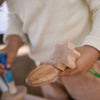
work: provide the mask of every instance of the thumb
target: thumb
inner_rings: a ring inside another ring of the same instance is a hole
[[[16,54],[12,53],[8,53],[10,54],[7,54],[7,59],[6,64],[7,68],[11,68],[12,67],[12,63],[13,63],[16,57]]]

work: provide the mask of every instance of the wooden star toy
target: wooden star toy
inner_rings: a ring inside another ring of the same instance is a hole
[[[80,55],[80,53],[75,50],[75,46],[70,42],[64,42],[66,43],[56,45],[56,46],[55,50],[51,56],[51,59],[54,60],[54,65],[47,64],[43,64],[33,70],[28,76],[26,80],[26,82],[28,85],[36,87],[36,86],[40,86],[49,84],[58,77],[59,73],[65,70],[66,70],[67,66],[68,67],[72,69],[76,68],[75,67],[75,61]]]

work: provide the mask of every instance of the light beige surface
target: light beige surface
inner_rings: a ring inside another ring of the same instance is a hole
[[[28,95],[30,94],[26,95],[24,100],[50,100],[45,98],[44,98],[32,95]]]

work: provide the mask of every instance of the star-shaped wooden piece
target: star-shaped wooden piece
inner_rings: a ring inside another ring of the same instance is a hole
[[[57,68],[63,71],[67,68],[65,67],[73,68],[71,69],[75,68],[75,61],[80,55],[80,53],[75,50],[75,45],[70,42],[66,41],[68,42],[66,42],[62,44],[57,44],[55,48],[55,50],[51,56],[51,59],[54,60],[54,63]]]

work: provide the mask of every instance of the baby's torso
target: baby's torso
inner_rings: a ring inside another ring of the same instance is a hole
[[[54,48],[56,44],[64,41],[69,40],[72,42],[77,44],[77,41],[80,41],[80,38],[84,38],[88,33],[84,33],[84,31],[86,28],[88,23],[88,19],[89,13],[88,8],[84,0],[9,0],[9,3],[13,2],[12,3],[12,7],[13,7],[12,11],[17,14],[23,23],[23,33],[27,33],[28,36],[30,41],[31,49],[31,54],[33,58],[34,59],[39,61],[46,60],[50,55],[54,49]]]

